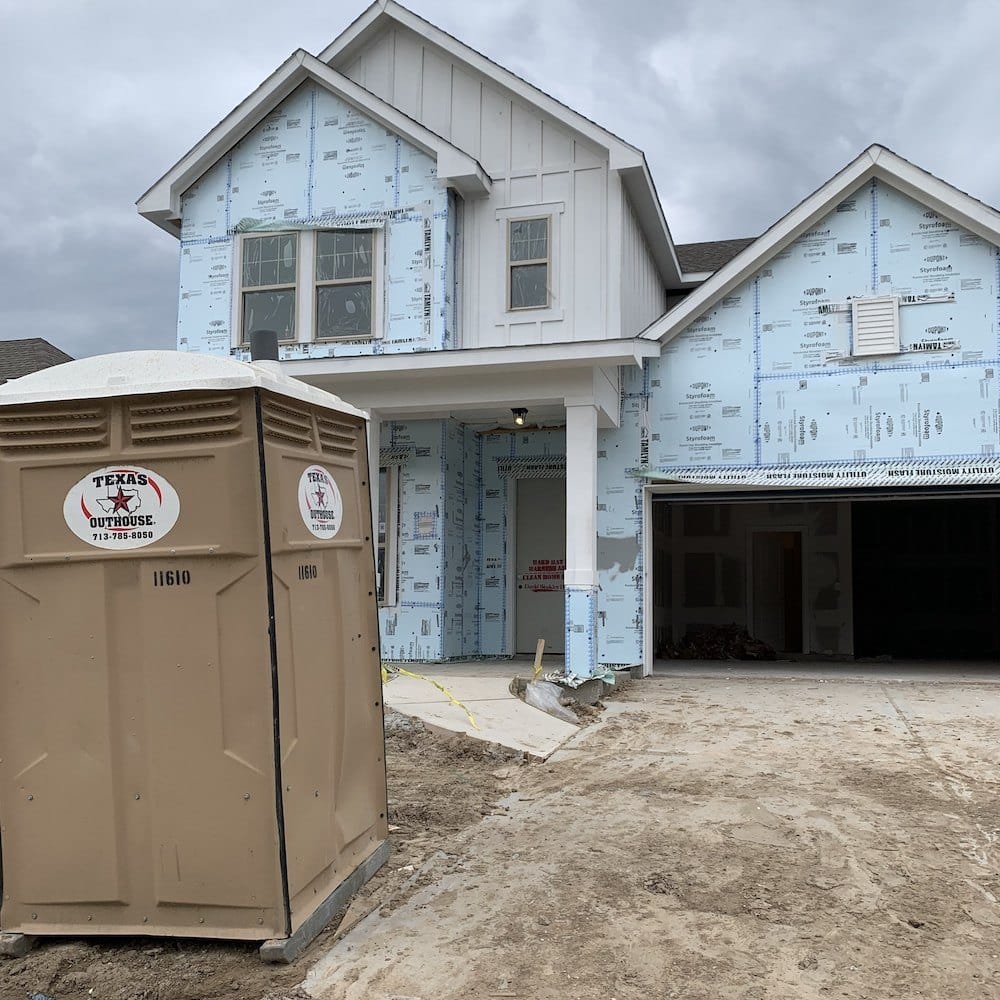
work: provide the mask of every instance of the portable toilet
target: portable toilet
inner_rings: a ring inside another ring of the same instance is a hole
[[[280,374],[276,363],[251,363],[187,353],[148,350],[68,362],[0,387],[0,939],[9,955],[43,935],[152,935],[261,940],[265,960],[291,960],[388,857],[383,721],[366,415],[332,395]]]

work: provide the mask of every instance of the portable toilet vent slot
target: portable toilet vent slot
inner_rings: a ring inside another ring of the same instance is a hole
[[[382,700],[365,413],[322,391],[281,375],[273,361],[256,364],[176,352],[134,352],[71,362],[0,386],[0,864],[0,953],[16,954],[43,935],[145,935],[258,940],[266,960],[290,961],[388,857]]]

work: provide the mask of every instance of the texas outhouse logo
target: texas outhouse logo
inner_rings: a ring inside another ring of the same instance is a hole
[[[298,493],[300,514],[307,528],[316,537],[325,540],[331,539],[339,532],[343,519],[343,504],[341,494],[332,474],[321,466],[314,465],[307,468],[300,477]]]
[[[174,527],[180,512],[179,496],[167,480],[148,469],[130,466],[100,468],[85,476],[68,491],[63,508],[64,518],[71,531],[84,542],[103,549],[122,550],[140,548],[161,539]]]

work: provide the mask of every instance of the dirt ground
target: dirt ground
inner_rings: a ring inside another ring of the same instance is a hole
[[[339,941],[330,932],[292,969],[263,969],[250,951],[228,946],[155,946],[49,945],[27,959],[0,967],[3,998],[43,993],[57,1000],[87,996],[156,1000],[312,997],[318,1000],[437,1000],[441,998],[688,998],[756,1000],[842,998],[1000,998],[1000,684],[896,680],[886,671],[871,680],[771,679],[722,668],[716,676],[675,676],[635,683],[592,728],[545,764],[522,765],[480,747],[404,729],[389,738],[395,854],[359,912],[373,911]]]

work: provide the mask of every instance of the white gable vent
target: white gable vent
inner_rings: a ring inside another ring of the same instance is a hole
[[[852,304],[853,356],[891,355],[900,353],[899,310],[899,300],[897,296],[879,296],[853,299]]]

